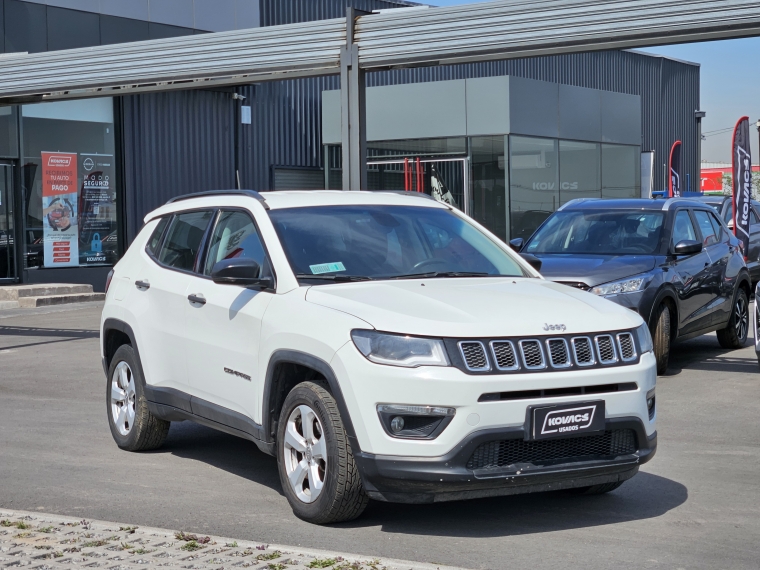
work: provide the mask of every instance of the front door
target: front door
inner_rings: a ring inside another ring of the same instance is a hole
[[[16,281],[16,272],[17,246],[19,242],[16,238],[14,228],[13,191],[13,165],[6,163],[0,163],[0,283]]]
[[[674,284],[679,297],[679,333],[683,335],[705,327],[710,323],[709,305],[714,297],[711,293],[711,262],[708,253],[703,249],[701,253],[678,257],[675,262],[674,267],[677,278]],[[688,210],[682,209],[676,212],[674,224],[671,248],[683,240],[696,241],[700,239]]]

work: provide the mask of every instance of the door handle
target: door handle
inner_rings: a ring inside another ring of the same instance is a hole
[[[150,288],[150,284],[148,280],[137,280],[139,281],[135,281],[135,284],[136,288],[146,290]]]
[[[188,300],[192,303],[196,304],[205,305],[207,301],[206,300],[202,295],[199,295],[192,294],[188,295]]]

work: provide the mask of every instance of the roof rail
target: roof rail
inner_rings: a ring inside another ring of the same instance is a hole
[[[416,197],[425,198],[442,204],[447,205],[447,204],[436,199],[432,196],[423,192],[412,191],[394,190],[383,190],[381,191],[370,191],[373,192],[379,192],[400,195]]]
[[[237,190],[218,190],[206,191],[182,195],[173,198],[166,202],[167,205],[172,203],[197,198],[216,196],[244,196],[252,198],[261,203],[264,208],[268,210],[269,208],[264,197],[257,191],[242,189]]]
[[[578,198],[571,200],[560,206],[557,211],[561,211],[565,209],[566,207],[579,204],[580,203],[586,201],[599,200],[599,198]]]

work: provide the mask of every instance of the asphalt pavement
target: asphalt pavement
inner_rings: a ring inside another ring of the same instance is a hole
[[[111,437],[106,420],[105,382],[98,351],[99,304],[0,312],[0,508],[34,511],[231,537],[239,539],[481,569],[531,568],[755,568],[760,567],[760,373],[753,349],[723,351],[712,334],[675,346],[670,373],[657,379],[659,449],[655,458],[619,490],[604,496],[581,497],[552,493],[416,506],[372,502],[363,517],[350,523],[321,527],[295,519],[280,488],[274,459],[259,452],[253,443],[186,422],[173,424],[166,445],[157,452],[135,454],[118,450]]]

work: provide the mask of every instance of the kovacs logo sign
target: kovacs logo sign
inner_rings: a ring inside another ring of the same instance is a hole
[[[48,158],[48,167],[71,167],[72,158],[71,156],[51,155]]]
[[[552,411],[545,416],[541,431],[541,435],[570,432],[577,431],[589,428],[592,424],[597,410],[597,404],[568,409]]]
[[[532,185],[533,190],[555,190],[557,186],[555,183],[543,182],[533,182]],[[558,187],[562,190],[578,190],[579,186],[579,182],[561,182]]]

